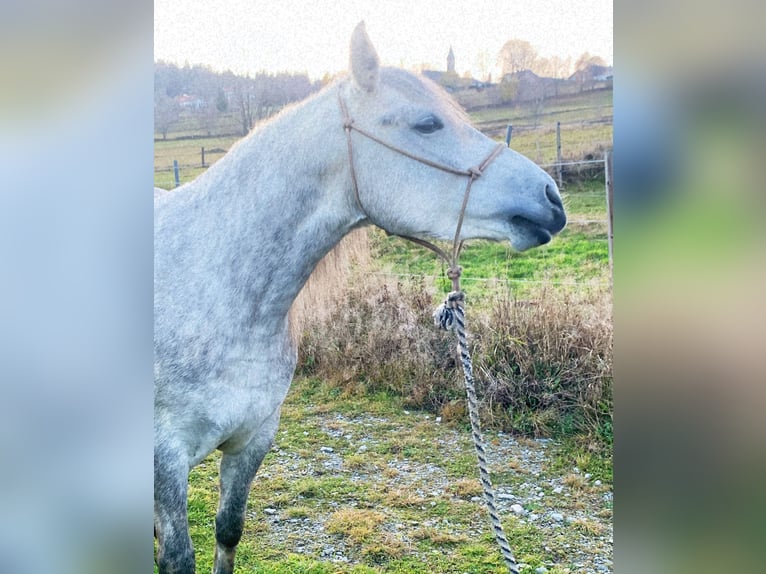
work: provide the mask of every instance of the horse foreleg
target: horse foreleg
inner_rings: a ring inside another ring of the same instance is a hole
[[[214,574],[229,574],[233,572],[236,547],[242,537],[247,500],[251,485],[256,473],[271,445],[279,423],[279,411],[277,410],[262,426],[258,432],[242,450],[235,453],[223,453],[220,466],[220,497],[216,520],[216,543]]]
[[[160,574],[195,574],[195,559],[191,540],[188,531],[187,504],[188,466],[181,457],[159,456],[155,453],[154,489],[155,489],[154,527],[157,540],[157,565]]]

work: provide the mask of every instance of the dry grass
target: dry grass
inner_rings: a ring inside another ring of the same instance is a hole
[[[478,480],[472,479],[458,479],[450,484],[447,488],[447,491],[451,494],[459,498],[466,499],[476,496],[480,496],[483,492],[481,484]]]
[[[367,230],[359,229],[350,233],[319,262],[293,304],[290,311],[290,325],[294,340],[299,340],[302,332],[308,322],[327,321],[331,310],[337,305],[338,299],[337,294],[345,290],[352,269],[356,266],[364,266],[368,264],[370,255]]]
[[[452,337],[435,331],[431,323],[433,296],[422,283],[382,283],[378,280],[371,286],[362,274],[352,287],[347,288],[340,301],[325,320],[318,318],[304,328],[300,363],[304,374],[320,376],[348,388],[356,389],[361,381],[366,392],[386,391],[403,396],[409,406],[426,408],[438,413],[443,405],[462,397],[463,393],[458,383]]]
[[[376,538],[378,532],[378,528],[385,520],[385,515],[379,512],[367,509],[342,509],[332,514],[327,521],[327,531],[333,534],[339,534],[356,544],[363,544]]]
[[[465,535],[459,534],[460,535],[449,534],[432,527],[423,527],[414,532],[413,537],[417,540],[426,540],[436,545],[452,545],[466,542],[468,539]]]
[[[532,437],[577,433],[611,441],[611,375],[612,353],[611,296],[606,288],[574,293],[542,287],[532,301],[517,302],[509,294],[487,299],[481,308],[471,308],[470,338],[477,386],[483,409],[482,418],[494,427]],[[455,359],[454,334],[434,330],[431,317],[436,297],[421,280],[383,283],[361,273],[355,276],[354,285],[345,289],[338,303],[327,308],[326,317],[313,317],[304,324],[299,367],[304,375],[317,376],[333,382],[348,392],[387,392],[403,397],[407,406],[429,410],[441,416],[444,422],[465,422],[466,416],[462,373]]]
[[[396,508],[404,508],[419,507],[425,504],[426,500],[410,490],[395,489],[386,493],[384,499],[384,503],[388,506]]]
[[[587,519],[578,519],[572,522],[572,527],[584,534],[588,536],[598,536],[603,535],[606,531],[605,527],[601,524]]]
[[[355,453],[344,458],[344,465],[347,469],[358,471],[379,472],[381,468],[381,464],[372,458],[369,452],[363,453]]]
[[[399,476],[399,472],[396,468],[392,467],[388,467],[383,470],[383,476],[387,479],[393,479],[398,477]]]
[[[487,382],[486,397],[490,411],[500,418],[500,425],[535,436],[547,436],[554,430],[583,431],[596,436],[607,421],[611,426],[611,381],[612,347],[611,299],[607,289],[577,293],[557,291],[544,286],[532,304],[519,304],[511,297],[499,297],[494,300],[477,330],[474,368],[483,374]]]
[[[563,483],[567,486],[573,490],[580,491],[585,489],[588,483],[588,481],[582,475],[573,473],[568,475],[563,479]]]
[[[391,533],[383,532],[377,539],[366,544],[362,547],[361,554],[368,561],[374,564],[382,564],[390,560],[402,557],[408,549],[407,545]]]

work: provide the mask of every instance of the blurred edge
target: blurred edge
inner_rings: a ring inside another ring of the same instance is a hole
[[[0,450],[3,454],[0,495],[0,572],[29,573],[147,572],[152,570],[152,233],[152,144],[153,140],[152,3],[82,0],[5,2],[0,19],[0,158],[0,261],[3,270],[0,285]]]
[[[0,385],[0,446],[5,457],[0,484],[0,572],[134,572],[151,570],[151,297],[152,33],[152,3],[39,0],[5,5],[0,25],[0,47],[7,56],[0,65],[0,257],[4,275],[0,288]],[[762,172],[764,145],[764,42],[762,9],[754,2],[676,2],[618,2],[615,7],[615,314],[616,446],[615,561],[620,572],[690,573],[756,571],[763,561],[764,467],[763,299],[765,283]]]
[[[675,0],[669,3],[618,2],[615,7],[615,132],[614,157],[615,231],[615,564],[620,573],[689,573],[761,571],[764,558],[764,457],[766,376],[763,371],[766,267],[763,217],[766,200],[763,189],[766,82],[764,13],[754,2],[695,2]]]

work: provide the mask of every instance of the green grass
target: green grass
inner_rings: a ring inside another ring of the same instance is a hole
[[[182,184],[193,180],[205,170],[201,164],[201,147],[206,148],[205,161],[207,167],[222,157],[224,153],[210,151],[215,149],[228,151],[234,143],[242,138],[237,136],[215,137],[195,139],[163,140],[155,141],[154,148],[154,186],[166,189],[173,189],[174,185],[173,159],[179,163],[179,179]]]
[[[235,136],[228,137],[211,137],[207,138],[155,141],[155,169],[167,169],[172,168],[174,158],[180,165],[185,166],[190,165],[201,166],[201,147],[206,148],[206,164],[209,165],[224,154],[220,152],[210,152],[216,149],[227,150],[237,141],[242,138]]]
[[[515,291],[522,291],[539,282],[566,285],[574,283],[608,282],[608,251],[605,195],[602,182],[586,182],[569,188],[564,198],[570,222],[563,232],[548,244],[526,252],[516,252],[508,244],[484,241],[468,242],[460,257],[463,273],[461,280],[470,292],[491,291],[493,287],[509,287]],[[445,276],[443,263],[429,251],[404,240],[375,231],[373,235],[372,248],[377,257],[381,258],[383,271],[396,274],[424,275],[433,278],[441,290],[449,290],[451,285]]]
[[[375,397],[339,395],[337,389],[318,380],[300,379],[294,383],[286,401],[276,441],[279,451],[270,451],[253,486],[249,500],[244,535],[237,553],[237,572],[280,573],[387,574],[429,571],[435,574],[461,572],[506,573],[489,528],[482,503],[468,500],[477,491],[468,484],[476,479],[476,463],[468,431],[460,430],[459,447],[438,443],[446,429],[454,433],[455,427],[436,424],[426,413],[406,412],[396,397]],[[503,515],[504,527],[519,561],[528,565],[521,573],[529,574],[542,565],[557,573],[577,572],[567,562],[573,550],[604,534],[611,514],[611,504],[603,501],[602,494],[609,486],[597,487],[571,479],[573,497],[557,497],[555,506],[567,514],[587,505],[589,518],[551,529]],[[199,573],[212,569],[219,456],[216,452],[191,471],[189,494],[189,519]],[[567,441],[550,451],[553,455],[534,476],[520,466],[506,470],[492,468],[495,484],[511,484],[514,489],[533,479],[544,485],[550,480],[566,481],[575,465],[608,483],[611,479],[611,461],[607,454]],[[309,519],[330,536],[334,545],[342,546],[351,563],[334,563],[313,553],[296,553],[296,548],[305,542],[297,535],[275,536],[262,509],[276,508],[281,521]],[[402,483],[398,472],[386,472],[395,460],[410,465],[427,463],[442,472],[450,485],[441,497],[418,491],[419,484]],[[360,439],[403,447],[364,453],[372,462],[364,469],[343,467],[340,471],[324,472],[317,445],[332,445],[336,454],[346,460],[356,455]],[[386,412],[385,421],[363,426],[336,417],[342,411],[350,420]],[[354,436],[352,440],[332,438],[340,433]],[[528,504],[528,510],[539,511],[544,505]],[[488,431],[489,449],[497,438]],[[360,471],[364,479],[351,478]],[[546,496],[555,496],[546,485]]]

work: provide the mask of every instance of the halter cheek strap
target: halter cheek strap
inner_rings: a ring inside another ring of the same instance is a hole
[[[404,235],[394,234],[425,247],[433,251],[449,265],[447,276],[453,281],[453,291],[459,291],[459,280],[462,269],[457,263],[463,242],[459,238],[473,182],[483,175],[484,170],[492,163],[505,147],[502,143],[498,143],[492,151],[478,166],[465,169],[459,169],[425,158],[418,156],[381,139],[368,131],[355,125],[339,92],[338,99],[343,118],[343,127],[345,131],[352,182],[356,201],[363,213],[367,215],[360,198],[358,182],[354,165],[351,131],[355,131],[369,139],[393,151],[426,165],[445,172],[469,178],[466,186],[454,236],[451,256],[431,242],[418,238]]]

